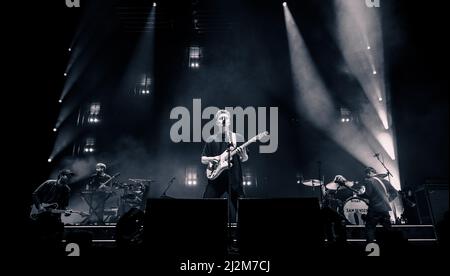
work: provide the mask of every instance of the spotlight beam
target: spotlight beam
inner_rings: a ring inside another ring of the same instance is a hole
[[[351,71],[359,82],[371,104],[375,107],[376,113],[385,129],[389,129],[389,122],[386,101],[380,101],[379,99],[386,99],[386,91],[384,71],[384,58],[381,25],[377,9],[368,9],[363,1],[334,0],[337,14],[337,28],[336,33],[338,42],[345,60]]]
[[[311,58],[303,39],[288,7],[284,7],[285,22],[286,26],[291,63],[294,89],[296,97],[296,104],[299,111],[306,116],[309,121],[316,127],[328,135],[334,141],[345,150],[364,165],[377,167],[377,161],[372,158],[373,149],[364,134],[350,124],[344,128],[342,124],[336,123],[337,113],[333,111],[335,108],[331,97],[319,75]],[[400,188],[399,181],[392,184],[398,189]],[[371,144],[378,144],[375,141]]]

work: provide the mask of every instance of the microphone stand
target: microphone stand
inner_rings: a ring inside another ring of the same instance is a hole
[[[168,185],[161,196],[161,198],[173,198],[166,195],[167,192],[173,184],[173,181],[177,178],[173,177],[172,178],[171,180],[170,180]]]
[[[222,133],[223,133],[225,137],[225,142],[227,143],[227,147],[228,155],[227,153],[228,171],[228,199],[227,204],[228,202],[227,214],[228,218],[227,225],[227,235],[228,241],[232,243],[231,226],[230,228],[231,218],[231,176],[232,178],[231,171],[231,149],[232,143],[230,134],[227,142],[227,134],[229,134],[229,130],[227,133],[225,128],[226,120],[223,120],[222,125]]]
[[[379,161],[386,171],[388,175],[388,179],[390,183],[390,176],[394,177],[390,171],[386,166],[384,163],[379,157],[380,154],[375,154],[375,156],[377,159]]]
[[[380,154],[375,154],[376,159],[380,162],[384,169],[386,170],[389,183],[391,184],[391,177],[394,177],[390,171],[386,166],[384,162],[379,158]],[[395,218],[395,223],[397,220],[397,211],[395,205],[395,203],[392,203],[393,211]]]

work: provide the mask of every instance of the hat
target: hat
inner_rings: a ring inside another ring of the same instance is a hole
[[[65,175],[69,176],[73,176],[76,174],[74,173],[70,170],[68,169],[63,169],[65,170],[61,170],[59,173],[60,176]]]

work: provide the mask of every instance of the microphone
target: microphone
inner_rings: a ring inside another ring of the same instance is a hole
[[[380,155],[380,153],[376,153],[372,156],[375,157],[379,157]]]

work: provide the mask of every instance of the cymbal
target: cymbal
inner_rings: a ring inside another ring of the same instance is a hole
[[[345,184],[343,184],[339,185],[339,184],[333,181],[325,185],[325,187],[329,190],[336,190],[345,188],[345,186],[350,187],[352,187],[354,185],[354,181],[346,181]]]
[[[321,185],[321,181],[317,179],[308,179],[310,180],[306,180],[302,182],[303,185],[313,187],[317,187]]]
[[[334,182],[331,182],[325,185],[325,187],[329,190],[337,190],[340,186],[340,185]]]

